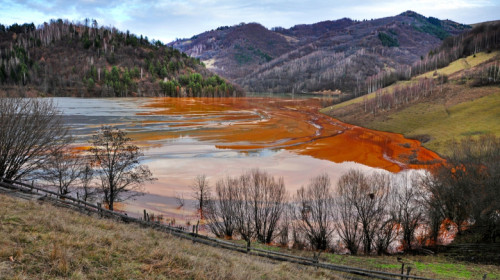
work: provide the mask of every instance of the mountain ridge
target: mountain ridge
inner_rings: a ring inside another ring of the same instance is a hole
[[[425,17],[410,10],[395,16],[372,20],[357,21],[346,18],[330,21],[324,21],[313,24],[300,24],[287,29],[279,27],[268,29],[257,23],[241,24],[230,27],[227,26],[199,34],[190,39],[177,40],[168,44],[206,63],[208,68],[240,85],[247,91],[268,92],[306,92],[326,90],[338,90],[357,95],[362,90],[360,82],[386,68],[396,68],[402,65],[409,65],[439,46],[443,38],[449,35],[455,35],[471,27],[448,20],[441,20],[431,17]]]

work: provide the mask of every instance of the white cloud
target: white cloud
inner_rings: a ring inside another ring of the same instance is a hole
[[[396,15],[409,9],[428,16],[451,19],[463,23],[471,23],[499,19],[500,10],[498,1],[484,0],[400,0],[337,1],[319,0],[314,1],[290,0],[253,0],[249,1],[235,0],[168,0],[156,1],[122,0],[99,1],[95,0],[77,0],[73,1],[57,0],[52,1],[30,0],[13,1],[9,0],[0,0],[0,20],[5,24],[28,22],[39,24],[54,18],[64,18],[77,21],[86,18],[96,18],[101,25],[112,25],[118,28],[167,42],[179,38],[188,37],[224,25],[233,25],[242,22],[258,22],[268,27],[280,26],[289,27],[296,24],[311,23],[348,17],[355,19],[370,19]]]

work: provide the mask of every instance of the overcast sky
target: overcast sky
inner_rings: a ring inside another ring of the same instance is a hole
[[[53,1],[35,0],[0,0],[0,23],[7,25],[18,23],[33,22],[37,25],[49,20],[60,18],[72,21],[81,21],[85,18],[97,19],[99,25],[114,26],[121,30],[145,36],[167,43],[178,38],[186,38],[221,26],[252,22],[258,22],[269,28],[279,26],[287,28],[297,24],[308,24],[326,20],[333,20],[345,17],[362,20],[396,15],[407,10],[412,10],[424,15],[444,19],[448,19],[467,24],[500,19],[500,0],[368,0],[364,1],[354,0],[316,0],[312,1],[298,0],[285,1],[279,0],[172,0],[149,1],[131,0],[74,0],[70,1],[60,0]]]

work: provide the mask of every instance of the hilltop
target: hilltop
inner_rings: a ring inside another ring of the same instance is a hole
[[[235,96],[243,94],[242,90],[206,69],[202,62],[158,41],[150,40],[146,37],[140,36],[108,27],[99,26],[95,20],[91,21],[87,19],[84,23],[76,23],[58,19],[37,27],[33,24],[14,24],[10,26],[0,25],[0,88],[6,95],[27,96],[90,96],[99,97],[122,96]]]
[[[391,85],[377,89],[369,94],[325,108],[322,112],[346,122],[373,129],[401,133],[406,137],[421,140],[424,146],[445,156],[449,150],[450,141],[476,135],[489,134],[500,135],[500,124],[498,120],[498,110],[500,103],[500,23],[493,22],[475,26],[472,30],[446,40],[437,50],[405,70],[413,73],[412,79],[402,79]]]
[[[431,17],[427,18],[414,12],[408,11],[396,16],[371,20],[357,21],[346,18],[307,25],[297,25],[288,29],[277,27],[270,30],[257,23],[242,24],[222,27],[186,39],[173,42],[169,45],[203,61],[209,69],[239,84],[247,91],[262,92],[310,92],[326,90],[337,90],[354,95],[363,94],[366,90],[364,83],[365,79],[385,69],[395,69],[402,65],[408,65],[420,59],[430,51],[438,47],[444,38],[458,34],[471,27],[448,20],[441,20]]]

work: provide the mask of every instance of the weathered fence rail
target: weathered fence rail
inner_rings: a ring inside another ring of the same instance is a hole
[[[41,198],[46,198],[57,204],[67,206],[88,214],[94,213],[102,217],[114,219],[129,223],[134,223],[168,233],[174,236],[210,246],[222,248],[247,254],[263,257],[277,261],[282,261],[331,270],[373,279],[393,280],[408,279],[431,280],[431,278],[427,278],[414,275],[409,275],[371,270],[320,262],[316,259],[256,248],[248,247],[219,239],[191,232],[185,231],[175,227],[128,216],[128,215],[106,209],[98,205],[89,203],[67,195],[61,195],[55,192],[21,182],[0,178],[0,187],[26,193],[30,193],[42,195]]]

